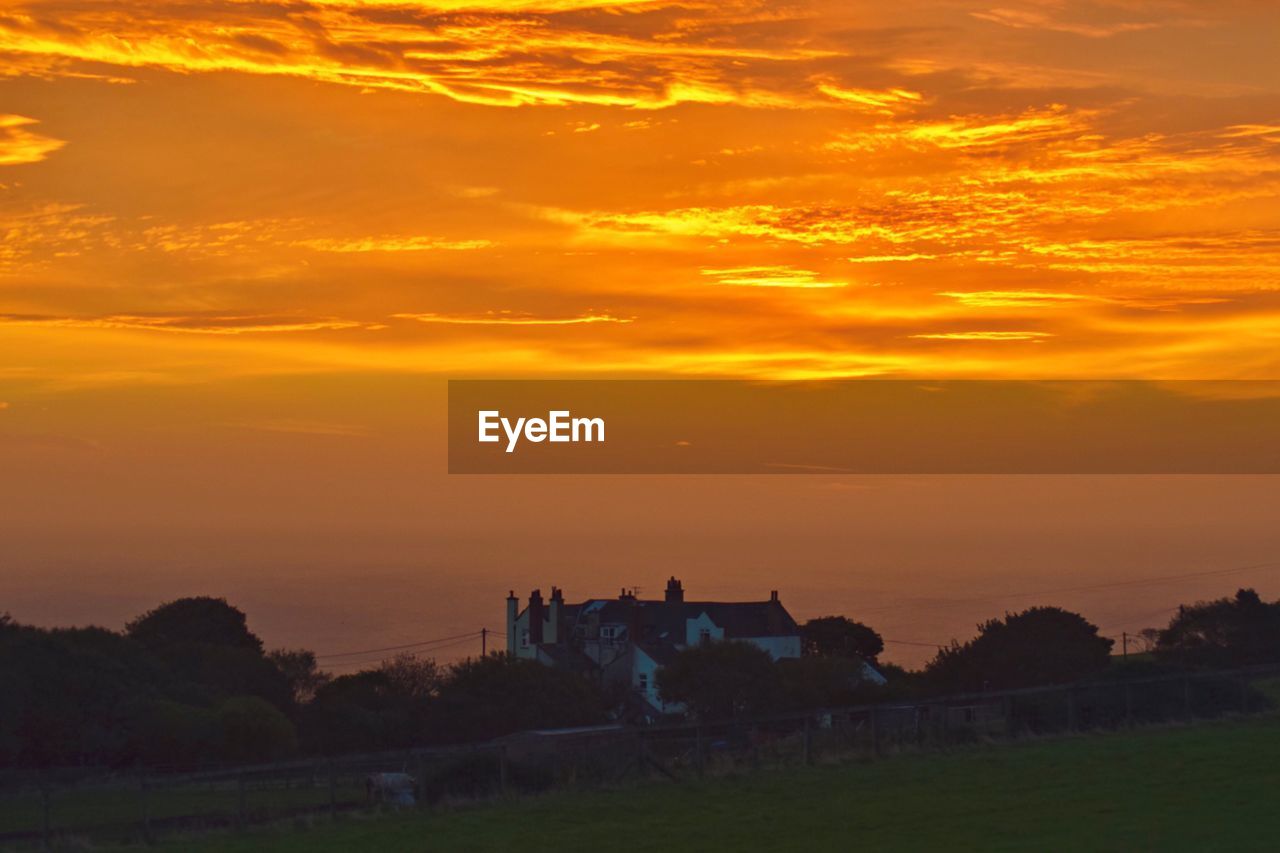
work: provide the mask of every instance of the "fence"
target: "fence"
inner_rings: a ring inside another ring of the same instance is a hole
[[[373,773],[405,773],[414,777],[418,807],[569,787],[600,787],[633,779],[680,779],[749,769],[877,757],[897,752],[946,748],[960,744],[1022,736],[1096,730],[1269,711],[1280,701],[1280,666],[940,697],[703,724],[626,727],[620,725],[522,733],[482,744],[400,751],[178,773],[157,768],[113,772],[81,768],[0,773],[0,845],[53,846],[61,840],[80,839],[107,842],[149,842],[162,835],[191,830],[234,828],[290,819],[303,822],[337,818],[346,812],[389,807],[378,803],[378,791],[368,783]]]

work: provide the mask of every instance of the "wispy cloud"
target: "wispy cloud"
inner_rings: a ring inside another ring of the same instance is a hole
[[[442,96],[466,103],[503,107],[576,104],[659,109],[684,103],[743,104],[777,107],[827,100],[805,81],[813,63],[839,55],[840,51],[816,47],[792,25],[801,11],[765,10],[748,1],[696,7],[656,0],[596,2],[434,2],[430,4],[352,0],[329,0],[305,5],[180,1],[139,14],[122,5],[74,4],[57,7],[57,20],[38,12],[0,19],[0,49],[45,74],[78,73],[78,66],[158,67],[186,73],[226,71],[305,78],[338,85]],[[733,69],[758,68],[753,84],[734,79]],[[699,38],[702,28],[729,30],[731,38]],[[630,33],[615,23],[633,7],[650,13],[629,15]],[[789,65],[797,69],[779,80],[776,67]]]
[[[378,328],[377,324],[329,318],[315,318],[311,319],[254,315],[156,315],[113,314],[94,316],[64,316],[21,314],[0,314],[0,325],[60,327],[64,328],[129,330],[208,335],[240,335]]]
[[[291,244],[323,252],[347,253],[390,252],[455,251],[463,251],[487,248],[494,245],[492,241],[482,239],[464,240],[451,240],[420,236],[379,236],[358,238],[313,238],[295,241]]]
[[[818,289],[840,288],[848,286],[848,282],[823,279],[814,271],[784,266],[748,266],[726,269],[701,269],[702,275],[714,277],[718,284],[747,287]]]
[[[1038,9],[993,8],[989,10],[971,12],[972,18],[1017,29],[1027,29],[1066,33],[1089,38],[1108,38],[1125,33],[1145,31],[1188,21],[1136,21],[1092,22],[1085,20],[1070,20],[1054,16]]]
[[[496,311],[475,315],[430,313],[398,313],[391,316],[397,319],[406,319],[424,323],[468,325],[515,326],[545,326],[586,325],[604,323],[627,324],[633,322],[633,318],[620,317],[605,313],[593,313],[564,317],[537,316],[507,311]]]
[[[1106,301],[1100,297],[1080,294],[1038,291],[989,291],[942,292],[937,295],[953,299],[966,306],[978,308],[1009,307],[1042,307],[1059,306],[1082,302]]]
[[[65,145],[65,141],[42,135],[29,129],[31,125],[39,124],[38,120],[19,115],[7,114],[0,114],[0,166],[7,166],[39,162]]]
[[[914,334],[908,337],[918,339],[958,341],[1037,341],[1054,336],[1053,333],[1030,331],[967,331],[963,332],[946,332]]]
[[[872,112],[888,115],[894,115],[916,108],[924,102],[924,96],[919,92],[898,88],[879,90],[846,87],[830,82],[825,82],[818,85],[818,91],[835,100],[864,108]]]
[[[366,438],[373,434],[369,427],[360,425],[319,421],[291,419],[275,419],[271,420],[237,421],[226,424],[231,427],[265,432],[323,436]]]

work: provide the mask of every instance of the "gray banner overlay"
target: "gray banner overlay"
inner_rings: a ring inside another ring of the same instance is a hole
[[[1280,473],[1280,381],[929,381],[876,379],[797,382],[757,382],[726,380],[453,380],[449,382],[448,470],[455,474],[1202,474]]]

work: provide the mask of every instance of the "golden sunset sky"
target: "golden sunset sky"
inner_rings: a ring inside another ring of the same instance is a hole
[[[591,0],[238,2],[231,0],[5,2],[0,17],[0,176],[5,235],[0,268],[3,378],[42,385],[177,383],[296,371],[671,374],[789,377],[907,374],[1000,376],[1277,377],[1280,323],[1280,6],[1256,0],[1056,2],[595,2]]]
[[[477,621],[513,586],[550,586],[551,549],[529,558],[541,574],[520,575],[518,534],[495,553],[482,520],[492,506],[543,536],[644,527],[699,544],[650,554],[655,583],[683,559],[706,593],[740,592],[728,579],[734,553],[764,552],[747,540],[716,552],[705,538],[747,516],[807,535],[813,564],[850,551],[839,530],[883,492],[838,482],[668,494],[657,483],[620,485],[610,494],[631,510],[601,510],[603,487],[559,483],[575,514],[556,517],[530,485],[447,484],[442,467],[443,378],[469,376],[1280,378],[1280,5],[1266,0],[951,0],[743,2],[284,0],[0,0],[0,463],[8,597],[47,622],[123,617],[160,594],[187,592],[173,566],[203,565],[216,539],[219,570],[263,564],[262,542],[287,529],[309,548],[279,562],[345,573],[378,531],[427,529],[487,543],[437,560],[492,576],[470,588]],[[988,521],[1023,515],[1028,501],[955,496],[875,504],[880,532],[961,505]],[[1176,545],[1108,565],[1098,555],[1151,526],[1143,515],[1100,535],[1091,571],[1160,570]],[[1207,549],[1194,559],[1249,560],[1273,544],[1265,519],[1232,514],[1238,555]],[[1209,492],[1187,492],[1175,515],[1187,533]],[[336,635],[287,634],[298,642],[361,643],[371,627]],[[1002,569],[989,582],[1007,590],[1009,564],[978,548],[972,560]],[[694,494],[713,515],[660,515]],[[151,581],[119,580],[130,561],[156,566]],[[599,594],[636,580],[639,568],[627,579],[602,571]],[[1089,490],[1062,498],[1071,508],[1100,500]],[[763,567],[748,579],[763,590],[779,585]],[[1051,500],[1025,518],[1062,518]],[[273,594],[235,586],[269,610]],[[69,606],[66,591],[83,583],[84,605]],[[873,547],[879,560],[895,553],[891,536]],[[350,527],[347,544],[315,544]],[[412,564],[421,541],[391,560]]]

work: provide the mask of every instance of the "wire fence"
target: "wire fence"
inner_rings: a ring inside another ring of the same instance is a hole
[[[1280,703],[1280,666],[949,696],[707,723],[630,727],[615,725],[519,733],[490,742],[184,772],[155,768],[109,771],[90,767],[0,772],[0,844],[11,847],[53,846],[83,842],[151,842],[164,835],[293,820],[306,824],[370,809],[423,808],[564,788],[599,788],[629,780],[686,779],[753,769],[875,758],[899,752],[946,749],[962,744],[1267,712]]]

